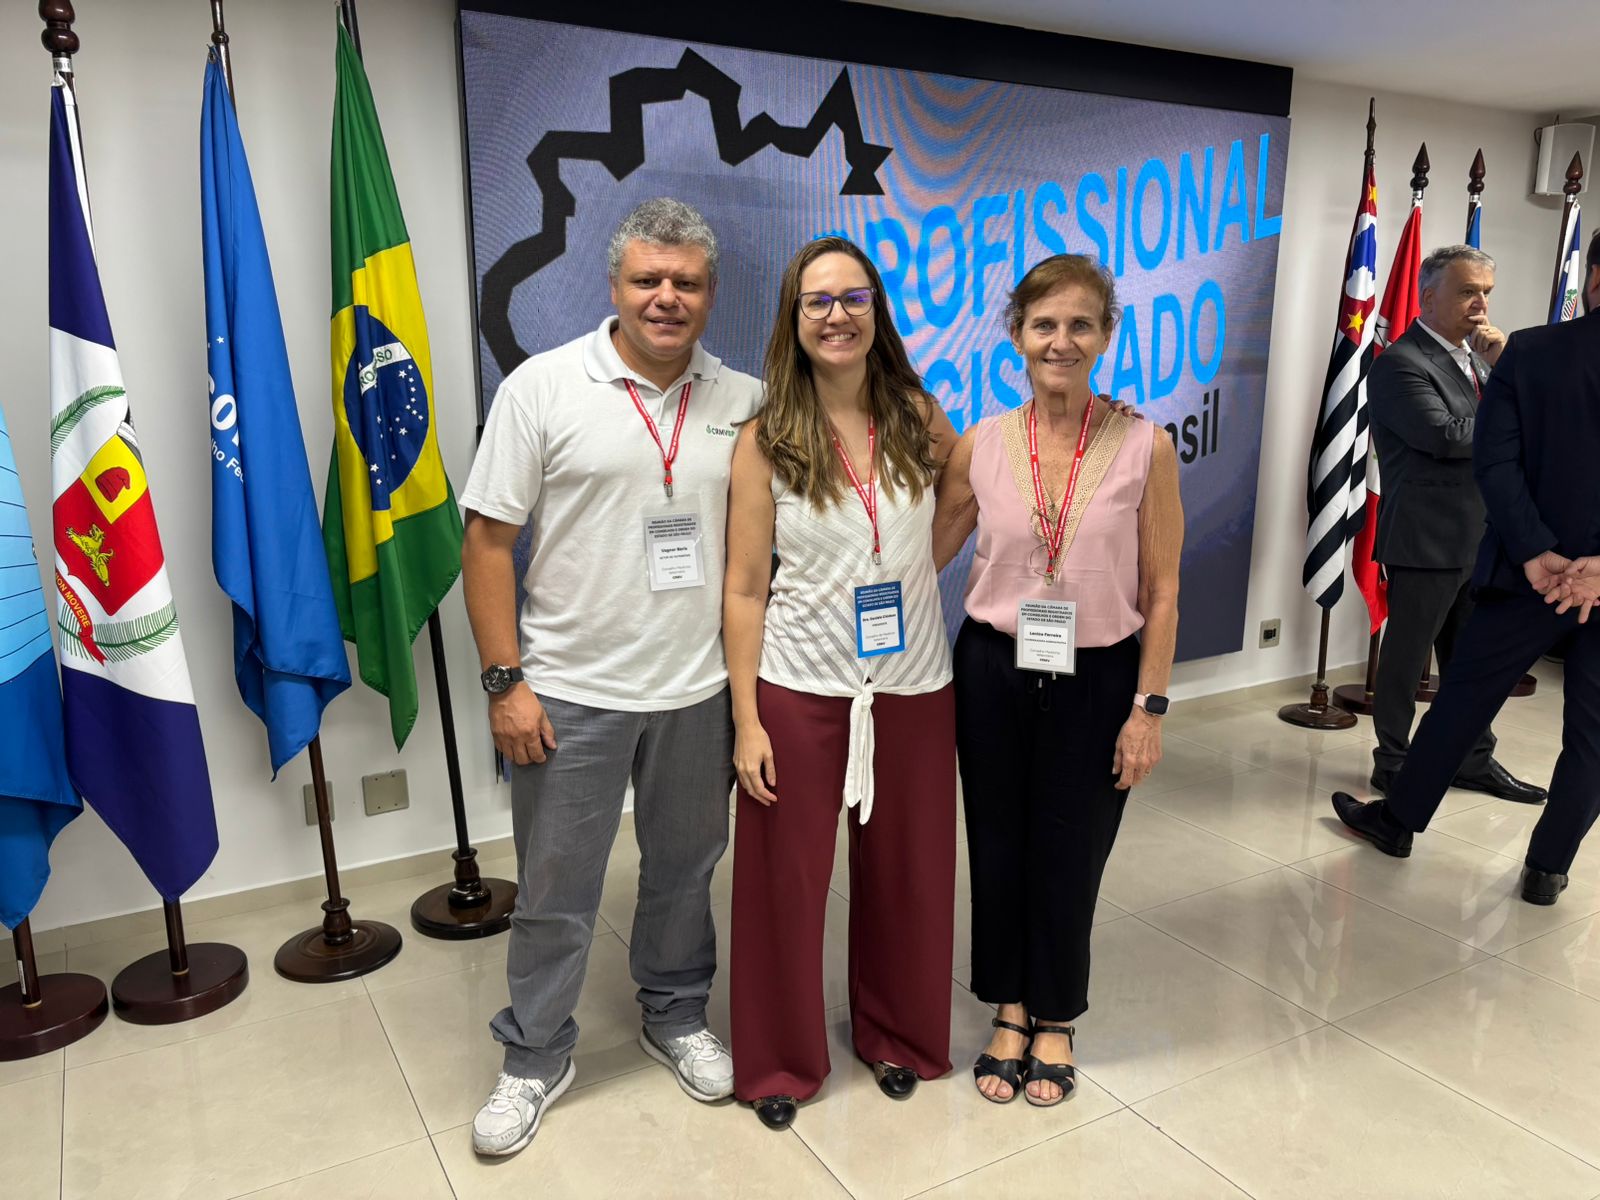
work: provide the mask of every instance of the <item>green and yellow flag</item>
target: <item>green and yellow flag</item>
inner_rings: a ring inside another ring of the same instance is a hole
[[[326,493],[323,533],[343,637],[356,643],[361,680],[389,698],[392,732],[399,749],[415,722],[418,704],[411,643],[459,574],[463,526],[437,441],[430,351],[411,249],[367,78],[351,39],[342,26],[338,29],[337,78],[331,167],[332,285],[331,355],[335,445]]]

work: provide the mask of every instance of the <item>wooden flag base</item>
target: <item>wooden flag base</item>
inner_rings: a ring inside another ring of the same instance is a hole
[[[0,1061],[15,1061],[42,1055],[80,1040],[101,1025],[110,1010],[106,990],[99,978],[79,973],[38,974],[29,924],[25,919],[12,933],[21,975],[18,983],[0,989]]]
[[[1308,703],[1284,706],[1277,711],[1279,719],[1296,726],[1317,731],[1334,731],[1352,728],[1357,723],[1354,715],[1331,705],[1328,685],[1326,679],[1327,658],[1331,613],[1325,607],[1322,611],[1317,673]]]
[[[277,973],[293,982],[312,983],[336,982],[362,976],[387,964],[400,952],[402,941],[399,931],[384,922],[351,920],[348,901],[340,890],[320,737],[311,738],[308,748],[328,898],[321,905],[325,915],[321,925],[293,937],[281,946],[273,960]]]
[[[223,943],[187,944],[183,934],[181,911],[176,901],[165,904],[169,949],[149,954],[126,967],[114,978],[111,991],[113,1006],[119,1017],[134,1024],[152,1025],[171,1024],[194,1019],[224,1007],[243,993],[249,983],[248,957],[237,947]]]
[[[518,890],[515,884],[503,879],[479,877],[475,860],[477,850],[469,847],[465,852],[455,851],[456,881],[428,890],[414,902],[411,911],[412,927],[426,936],[449,940],[463,940],[492,936],[508,929]]]
[[[24,1003],[19,983],[0,989],[0,1061],[11,1061],[37,1056],[76,1042],[103,1023],[109,1009],[105,985],[97,978],[85,974],[58,973],[39,977],[39,1001],[31,1006]]]
[[[1319,691],[1314,689],[1309,703],[1286,706],[1278,710],[1278,718],[1288,723],[1315,731],[1340,731],[1354,727],[1356,723],[1355,715],[1330,704],[1328,690],[1325,686]]]
[[[1346,684],[1334,688],[1332,692],[1332,703],[1343,711],[1360,716],[1371,716],[1373,709],[1373,693],[1363,684]]]
[[[402,942],[401,933],[391,925],[376,921],[351,921],[347,914],[348,902],[342,900],[339,909],[325,901],[323,907],[328,916],[323,925],[306,931],[288,940],[276,954],[274,963],[277,973],[292,981],[306,983],[338,982],[364,975],[384,966],[398,955]],[[329,924],[343,924],[345,936],[336,940],[328,931]]]

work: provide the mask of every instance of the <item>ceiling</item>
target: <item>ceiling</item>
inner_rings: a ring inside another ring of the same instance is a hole
[[[1544,115],[1580,116],[1600,112],[1600,5],[1593,0],[1293,0],[953,0],[865,0],[918,11],[993,21],[1012,25],[1285,65],[1316,79]]]

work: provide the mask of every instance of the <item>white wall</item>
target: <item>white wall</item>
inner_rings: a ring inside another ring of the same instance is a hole
[[[300,791],[310,774],[303,755],[271,782],[261,724],[239,702],[232,674],[229,609],[212,576],[198,205],[198,115],[209,23],[199,0],[127,0],[80,4],[79,92],[102,278],[149,469],[208,749],[221,832],[221,853],[192,895],[199,898],[320,872],[317,840],[304,823]],[[1252,648],[1259,619],[1283,617],[1283,646],[1180,666],[1174,692],[1194,696],[1310,671],[1315,659],[1316,611],[1299,587],[1306,449],[1324,371],[1360,169],[1366,93],[1300,80],[1295,95],[1247,637]],[[329,134],[333,81],[333,6],[321,0],[230,5],[240,117],[271,247],[313,476],[321,483],[331,438],[327,375]],[[411,235],[432,336],[437,408],[447,468],[459,484],[471,463],[475,385],[451,0],[370,0],[363,6],[363,42]],[[40,546],[48,544],[46,186],[49,65],[31,3],[0,5],[0,264],[0,351],[4,402]],[[1488,248],[1503,260],[1495,317],[1509,328],[1540,319],[1557,233],[1553,207],[1526,199],[1535,118],[1395,96],[1379,96],[1380,257],[1386,266],[1405,213],[1410,160],[1423,136],[1437,165],[1428,241],[1455,240],[1463,220],[1465,168],[1480,144],[1489,163]],[[423,638],[417,655],[422,714],[404,753],[393,751],[383,700],[359,684],[329,707],[323,748],[340,815],[334,827],[343,865],[353,866],[453,844],[430,659]],[[56,874],[34,917],[38,930],[151,906],[156,898],[126,854],[90,812],[62,833],[53,856]],[[495,786],[472,645],[458,587],[442,606],[470,820],[478,840],[509,833],[508,796]],[[361,815],[359,776],[398,766],[409,771],[412,808],[374,820]],[[1365,630],[1358,603],[1346,603],[1335,621],[1334,663],[1357,661],[1365,651]]]

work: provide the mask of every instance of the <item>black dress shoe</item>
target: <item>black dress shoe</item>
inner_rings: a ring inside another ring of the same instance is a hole
[[[1529,804],[1543,804],[1548,796],[1546,790],[1516,779],[1498,762],[1491,759],[1483,771],[1473,775],[1459,774],[1452,781],[1453,787],[1486,793],[1504,800]]]
[[[899,1100],[909,1097],[915,1089],[918,1079],[915,1071],[910,1068],[893,1065],[883,1061],[872,1063],[873,1074],[881,1091],[890,1098]]]
[[[1393,770],[1375,767],[1370,778],[1369,783],[1372,789],[1381,795],[1387,796],[1391,790],[1397,772]]]
[[[1522,899],[1529,903],[1544,906],[1554,905],[1557,901],[1560,893],[1568,887],[1569,880],[1567,875],[1543,871],[1527,866],[1523,879],[1522,890]]]
[[[1383,853],[1399,858],[1410,857],[1414,833],[1398,824],[1388,812],[1386,802],[1382,800],[1363,802],[1344,792],[1335,792],[1332,798],[1333,806],[1338,817],[1347,827],[1370,842]]]
[[[787,1095],[775,1095],[761,1098],[754,1102],[753,1106],[758,1117],[767,1128],[781,1131],[793,1124],[797,1109],[797,1102],[794,1097]]]

